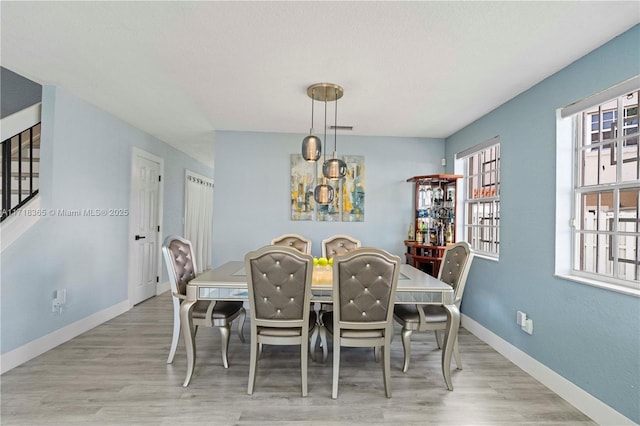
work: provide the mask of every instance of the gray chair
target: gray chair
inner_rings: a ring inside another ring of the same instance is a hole
[[[247,276],[251,321],[250,369],[248,387],[248,394],[252,394],[255,386],[259,349],[263,345],[301,345],[301,362],[302,396],[307,396],[307,375],[309,340],[309,332],[316,326],[316,315],[311,310],[311,291],[313,267],[312,255],[300,253],[297,249],[271,245],[245,254],[245,268]]]
[[[330,237],[322,241],[322,257],[329,259],[339,256],[361,247],[361,242],[358,240],[348,235],[338,234]],[[332,305],[323,303],[320,307],[320,315],[332,309]],[[327,355],[326,347],[323,346],[323,361],[326,361]],[[325,326],[320,323],[320,327]],[[320,328],[318,330],[319,333]]]
[[[391,398],[390,355],[390,347],[393,330],[393,309],[401,261],[399,257],[377,248],[360,248],[335,258],[333,268],[333,311],[323,313],[323,322],[327,331],[333,335],[333,375],[332,398],[337,399],[341,346],[382,348],[382,365],[385,391],[386,397]]]
[[[167,363],[172,363],[174,358],[180,335],[180,305],[186,297],[186,287],[189,281],[197,276],[198,271],[193,254],[191,242],[178,236],[168,236],[163,243],[162,250],[166,265],[171,287],[174,314],[173,333],[172,341]],[[230,324],[238,317],[238,333],[240,340],[244,343],[243,329],[246,313],[242,302],[207,301],[201,300],[195,304],[191,313],[196,333],[199,325],[210,327],[218,327],[221,335],[222,351],[222,357],[224,368],[228,368],[228,348],[230,336]]]
[[[312,241],[300,235],[296,234],[284,234],[271,240],[271,245],[286,246],[297,249],[299,251],[306,254],[311,254]]]
[[[410,337],[413,331],[421,331],[434,330],[438,348],[442,348],[442,343],[440,333],[447,328],[447,315],[444,307],[435,305],[407,305],[403,304],[394,306],[394,318],[402,327],[402,340],[404,351],[403,373],[408,370],[410,355]],[[445,249],[441,267],[439,271],[438,279],[454,287],[455,304],[460,307],[468,274],[473,258],[473,254],[468,243],[464,242],[459,242]],[[454,355],[458,369],[462,369],[462,365],[458,347],[457,337],[454,346]]]
[[[329,259],[349,252],[357,248],[361,247],[361,242],[351,236],[338,234],[330,237],[322,241],[322,257]]]
[[[305,254],[311,254],[312,246],[312,240],[298,234],[284,234],[276,238],[272,239],[271,243],[272,245],[292,247]],[[315,349],[315,343],[318,337],[318,327],[313,328],[312,341],[313,346],[311,353],[311,357],[314,361],[316,360]],[[314,305],[312,302],[312,312],[314,309]],[[260,353],[262,349],[262,346],[260,346]],[[317,319],[317,314],[315,314]]]

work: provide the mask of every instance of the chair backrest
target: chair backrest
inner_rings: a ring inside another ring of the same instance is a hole
[[[290,247],[269,245],[245,254],[245,267],[247,278],[249,299],[252,323],[257,326],[274,327],[301,327],[308,322],[310,310],[311,287],[313,268],[313,259],[311,255],[303,253]]]
[[[334,328],[365,329],[380,329],[392,325],[393,309],[401,261],[399,257],[377,248],[366,247],[356,249],[334,259],[333,272]]]
[[[190,241],[178,236],[173,235],[166,238],[162,246],[162,250],[167,268],[172,292],[177,294],[186,295],[186,284],[196,276],[198,272],[195,260],[193,254],[193,249]]]
[[[454,288],[456,304],[460,304],[473,258],[473,254],[467,242],[459,242],[448,247],[444,253],[441,266],[438,277],[442,281],[450,285]]]
[[[307,254],[311,254],[311,240],[297,234],[285,234],[273,239],[271,242],[272,245],[292,247],[303,253]]]
[[[322,257],[329,259],[344,254],[361,247],[361,242],[353,237],[346,235],[334,235],[322,241]]]

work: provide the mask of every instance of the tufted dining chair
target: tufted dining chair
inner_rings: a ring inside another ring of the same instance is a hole
[[[172,341],[167,363],[172,363],[174,358],[179,339],[181,329],[180,324],[180,305],[186,297],[186,287],[189,281],[197,276],[198,271],[193,254],[191,242],[178,236],[168,236],[163,243],[162,250],[166,265],[171,287],[174,314],[173,333]],[[240,340],[244,343],[243,328],[246,312],[241,301],[212,301],[200,300],[194,306],[191,313],[196,333],[198,326],[219,327],[222,345],[221,349],[224,368],[228,368],[228,348],[230,336],[230,325],[238,317],[238,333]]]
[[[296,249],[290,247],[269,245],[245,254],[245,268],[247,276],[251,321],[250,367],[247,393],[252,395],[255,385],[260,345],[301,345],[301,366],[302,396],[307,396],[307,371],[309,351],[309,333],[316,325],[316,314],[311,309],[311,292],[313,265],[313,257],[309,254],[301,253]]]
[[[346,235],[334,235],[322,241],[322,257],[329,259],[349,252],[357,248],[361,247],[361,242],[353,237]]]
[[[332,398],[337,399],[340,361],[340,350],[342,346],[382,348],[382,364],[385,393],[387,397],[391,398],[390,355],[390,347],[393,330],[393,309],[401,261],[399,257],[377,248],[359,248],[335,258],[333,268],[333,311],[323,313],[323,322],[327,331],[333,335],[333,375]]]
[[[447,315],[444,307],[436,305],[408,305],[404,304],[394,306],[394,318],[402,327],[402,340],[404,351],[403,373],[408,370],[410,358],[410,337],[413,331],[422,331],[433,330],[438,348],[442,348],[441,332],[447,328]],[[459,309],[461,303],[468,275],[473,258],[473,254],[468,243],[464,242],[459,242],[448,247],[443,256],[442,265],[439,272],[438,279],[452,286],[454,290],[454,300]],[[458,347],[457,337],[454,346],[454,355],[458,369],[462,369],[462,365]]]
[[[307,254],[311,254],[312,242],[311,240],[297,234],[284,234],[271,240],[271,244],[279,246],[286,246],[294,248],[303,253]]]

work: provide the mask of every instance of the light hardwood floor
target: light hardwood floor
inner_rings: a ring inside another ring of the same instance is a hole
[[[8,372],[1,376],[1,425],[80,425],[179,424],[250,425],[278,424],[509,425],[588,425],[595,424],[587,417],[464,329],[460,331],[459,341],[464,369],[452,372],[454,391],[446,390],[440,367],[440,352],[436,347],[433,333],[413,333],[411,366],[406,374],[401,372],[403,352],[398,328],[392,346],[392,399],[385,398],[380,364],[375,362],[370,349],[343,348],[338,400],[331,400],[332,365],[330,356],[325,364],[309,362],[309,397],[301,398],[299,348],[266,346],[259,363],[255,390],[252,396],[246,394],[249,358],[249,343],[241,344],[234,330],[231,339],[228,371],[222,367],[218,329],[200,328],[196,339],[198,347],[195,374],[188,389],[181,387],[186,369],[186,357],[183,343],[179,345],[174,364],[166,364],[171,335],[172,313],[169,293],[165,293],[142,303],[126,313]],[[248,322],[245,326],[245,336],[249,337]]]

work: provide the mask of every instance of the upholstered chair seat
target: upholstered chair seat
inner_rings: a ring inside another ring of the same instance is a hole
[[[403,319],[407,323],[415,324],[416,328],[420,324],[421,320],[417,305],[414,305],[401,304],[394,307],[394,314]],[[423,305],[422,308],[425,315],[425,321],[428,323],[446,323],[447,319],[447,313],[443,306],[429,305]]]

